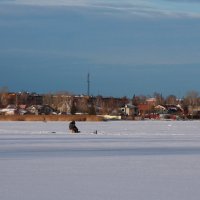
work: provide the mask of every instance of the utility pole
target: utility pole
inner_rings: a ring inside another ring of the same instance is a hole
[[[88,72],[87,79],[87,95],[90,96],[90,74]]]

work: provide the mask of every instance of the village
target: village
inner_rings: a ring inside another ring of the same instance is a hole
[[[168,96],[167,98],[163,98],[161,94],[155,93],[154,97],[138,96],[134,95],[132,99],[125,97],[119,98],[98,96],[78,95],[73,95],[66,93],[44,94],[43,95],[35,93],[22,92],[16,93],[5,92],[0,94],[0,115],[70,115],[95,115],[102,116],[106,119],[125,120],[142,120],[146,119],[163,120],[175,120],[198,119],[200,118],[200,100],[195,92],[191,92],[186,97],[182,99],[178,99],[173,95]]]

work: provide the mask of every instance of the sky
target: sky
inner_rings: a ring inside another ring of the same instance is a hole
[[[11,92],[25,91],[43,93],[66,91],[76,94],[87,94],[87,74],[90,73],[90,95],[117,96],[115,97],[139,95],[151,95],[155,92],[160,93],[166,96],[173,94],[180,97],[184,96],[188,91],[194,90],[200,92],[200,33],[200,0],[84,0],[0,0],[0,69],[1,73],[0,87],[7,86]]]

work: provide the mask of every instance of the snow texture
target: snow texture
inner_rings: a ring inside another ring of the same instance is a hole
[[[73,134],[68,131],[68,122],[0,122],[0,199],[3,200],[76,200],[136,200],[199,200],[200,192],[199,188],[200,182],[200,121],[112,121],[108,122],[77,122],[77,126],[82,132],[78,134]]]

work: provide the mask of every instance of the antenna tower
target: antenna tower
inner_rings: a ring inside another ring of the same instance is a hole
[[[88,72],[87,79],[87,95],[90,96],[90,74]]]

